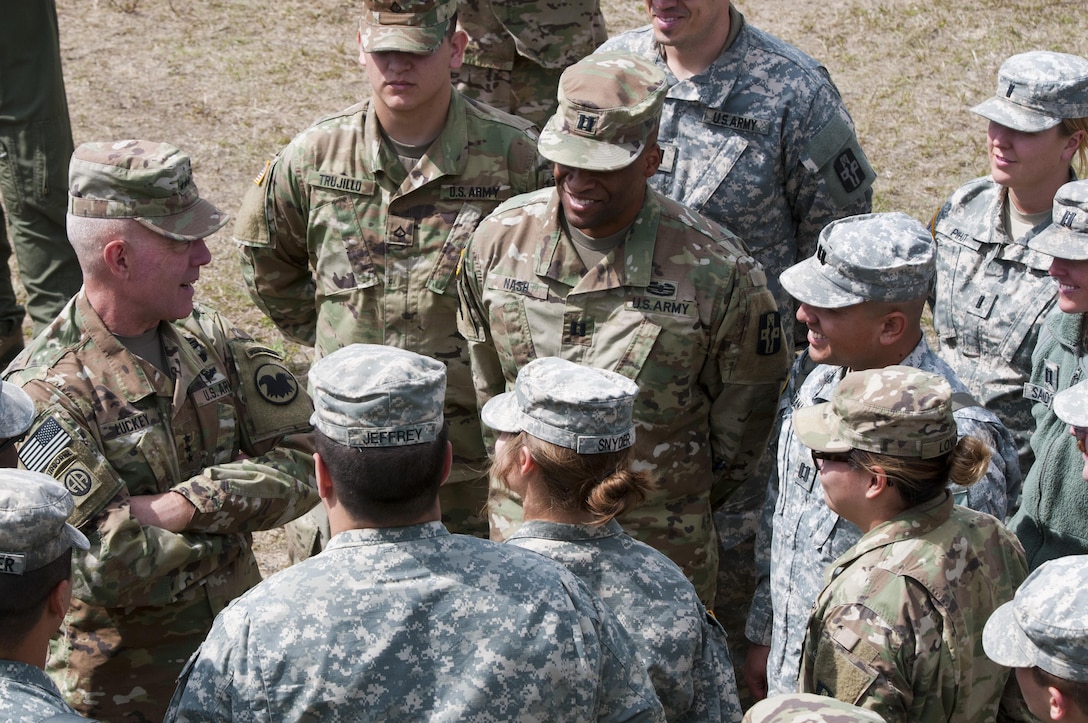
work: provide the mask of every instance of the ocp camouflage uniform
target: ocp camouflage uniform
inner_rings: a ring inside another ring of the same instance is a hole
[[[168,374],[129,352],[107,329],[81,291],[59,316],[13,363],[6,374],[35,400],[38,415],[19,451],[22,466],[54,476],[72,493],[76,508],[69,522],[85,531],[92,548],[74,554],[73,598],[62,637],[52,640],[47,668],[68,700],[84,714],[139,720],[160,720],[182,665],[205,636],[217,611],[261,579],[251,548],[251,532],[279,526],[317,504],[309,435],[284,438],[285,434],[308,431],[311,403],[278,357],[210,311],[199,307],[186,319],[159,325]],[[140,524],[130,513],[129,496],[177,491],[196,507],[196,514],[182,534]]]
[[[71,707],[65,703],[54,683],[39,667],[12,660],[0,660],[0,721],[7,723],[25,723],[51,720],[53,716],[68,715],[75,721],[77,715]]]
[[[792,382],[780,400],[777,425],[766,453],[777,462],[768,478],[765,504],[756,543],[757,591],[749,612],[746,635],[749,640],[771,648],[767,665],[768,690],[771,695],[796,691],[803,640],[812,606],[824,584],[824,570],[862,537],[859,529],[827,507],[809,449],[795,436],[792,423],[793,411],[828,401],[847,371],[841,366],[817,365],[798,389]],[[1011,434],[992,412],[978,406],[960,406],[953,413],[960,436],[974,436],[987,443],[993,453],[986,475],[971,487],[951,486],[956,502],[1004,520],[1008,502],[1018,494],[1020,480],[1016,447]],[[943,376],[956,394],[966,394],[966,388],[951,369],[922,340],[900,364]],[[807,364],[807,352],[795,363],[794,375]]]
[[[390,720],[619,721],[663,721],[661,708],[629,638],[607,608],[572,573],[534,553],[448,532],[438,521],[406,527],[348,530],[335,535],[323,552],[277,574],[226,609],[183,673],[166,721]]]
[[[553,356],[617,372],[634,380],[641,390],[633,413],[638,425],[635,466],[660,474],[664,485],[637,510],[619,520],[629,533],[666,554],[683,569],[705,603],[713,603],[718,546],[711,512],[750,474],[763,448],[787,365],[775,301],[766,289],[764,272],[730,232],[650,189],[626,239],[592,269],[586,269],[573,242],[561,228],[559,193],[549,189],[511,200],[482,222],[467,249],[459,279],[462,307],[459,329],[468,341],[479,404],[513,387],[519,369],[536,357]],[[508,490],[493,487],[491,494],[492,537],[502,540],[521,519],[520,502]]]
[[[706,610],[680,569],[663,554],[627,535],[614,519],[603,525],[575,525],[535,520],[524,521],[508,539],[506,543],[537,552],[564,565],[584,582],[614,613],[632,638],[670,721],[739,721],[742,715],[724,631]]]
[[[539,0],[465,0],[458,4],[458,25],[469,36],[462,66],[451,73],[455,87],[469,97],[525,118],[541,128],[556,109],[556,91],[563,70],[591,52],[608,38],[599,0],[554,0],[546,3]]]
[[[955,505],[950,492],[901,513],[868,532],[827,571],[827,584],[816,601],[804,646],[800,689],[832,696],[877,712],[890,722],[995,720],[1010,670],[988,660],[982,649],[982,629],[991,612],[1010,599],[1027,572],[1023,552],[1014,535],[995,518]]]
[[[1013,434],[1020,454],[1020,467],[1026,474],[1035,458],[1028,443],[1034,424],[1031,415],[1032,402],[1024,397],[1023,388],[1031,373],[1031,358],[1043,320],[1056,300],[1056,287],[1048,272],[1052,257],[1028,248],[1028,240],[1052,224],[1050,216],[1021,239],[1010,239],[1001,216],[1009,191],[985,176],[963,186],[939,209],[930,226],[937,248],[937,267],[934,293],[930,295],[934,329],[940,341],[939,356],[955,370],[973,397],[997,415]]]
[[[242,244],[242,272],[255,302],[287,337],[315,347],[315,360],[353,342],[384,344],[415,351],[443,361],[449,370],[446,414],[455,456],[453,472],[442,494],[444,514],[456,532],[487,535],[487,522],[480,513],[485,504],[487,458],[481,435],[466,346],[456,329],[457,300],[454,274],[462,249],[480,220],[506,198],[549,184],[551,174],[538,156],[529,123],[466,100],[455,91],[443,131],[409,174],[384,138],[373,108],[366,101],[318,122],[293,140],[249,189],[234,234]],[[316,521],[303,527],[301,551],[308,555],[321,526],[326,540],[329,531],[322,507]]]

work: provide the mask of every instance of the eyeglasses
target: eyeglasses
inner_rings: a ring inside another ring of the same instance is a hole
[[[846,463],[852,465],[855,463],[850,453],[836,453],[810,449],[812,460],[815,467],[818,470],[822,468],[822,462],[826,461]]]

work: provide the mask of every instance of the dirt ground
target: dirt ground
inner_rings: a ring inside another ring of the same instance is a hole
[[[359,3],[340,0],[207,0],[195,4],[171,0],[57,0],[67,88],[75,142],[135,138],[169,141],[190,152],[201,193],[228,211],[236,209],[245,188],[271,155],[320,115],[348,106],[366,96],[365,79],[357,65],[356,30]],[[902,0],[738,0],[737,5],[750,22],[800,47],[827,64],[855,119],[860,140],[879,176],[875,188],[875,210],[903,210],[925,221],[956,186],[985,172],[985,122],[967,110],[993,93],[1000,61],[1016,52],[1041,48],[1088,55],[1088,36],[1083,31],[1083,0],[937,0],[925,3]],[[305,365],[306,351],[282,342],[245,293],[228,227],[211,241],[214,262],[202,272],[199,299],[226,312],[236,323],[284,350],[298,366]],[[644,23],[644,5],[637,0],[603,0],[611,33]],[[283,566],[276,534],[263,536],[260,548],[265,570]]]

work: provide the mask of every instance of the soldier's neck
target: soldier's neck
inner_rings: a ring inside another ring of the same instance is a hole
[[[447,85],[442,92],[410,111],[404,111],[387,106],[377,95],[373,99],[375,112],[383,133],[389,138],[405,146],[426,146],[441,134],[446,122],[452,93],[452,86]]]

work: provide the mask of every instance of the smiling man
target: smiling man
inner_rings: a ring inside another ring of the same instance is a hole
[[[350,343],[382,344],[410,350],[445,362],[449,373],[446,414],[455,460],[449,483],[441,489],[443,520],[453,532],[486,536],[486,459],[473,392],[466,345],[456,330],[457,298],[454,277],[461,251],[480,220],[506,199],[550,183],[546,165],[535,152],[535,133],[528,122],[465,98],[450,85],[451,71],[461,66],[467,36],[456,28],[456,3],[452,0],[366,0],[360,26],[358,55],[370,85],[371,99],[323,119],[296,137],[251,185],[235,227],[235,239],[242,244],[242,270],[253,299],[287,338],[314,347],[315,361]],[[330,533],[322,507],[293,526],[292,557],[304,557],[319,549]]]
[[[129,140],[80,145],[71,159],[67,230],[83,271],[85,287],[11,365],[8,380],[21,385],[37,407],[29,433],[18,449],[21,465],[61,481],[75,500],[70,520],[89,539],[89,549],[74,554],[73,598],[62,635],[52,640],[46,668],[72,706],[85,715],[106,720],[156,721],[162,718],[181,667],[206,634],[216,613],[261,579],[252,550],[251,532],[279,526],[318,504],[309,430],[310,400],[278,356],[231,325],[214,311],[194,304],[194,285],[211,256],[204,239],[224,225],[229,217],[197,193],[189,156],[170,144]]]
[[[634,411],[639,430],[635,465],[659,475],[662,487],[637,510],[619,519],[627,532],[662,551],[682,567],[706,604],[712,603],[718,547],[711,513],[751,471],[761,454],[787,363],[775,302],[766,288],[764,272],[735,235],[646,186],[662,158],[655,138],[665,91],[665,75],[647,60],[625,53],[594,54],[565,71],[558,87],[559,109],[540,135],[539,152],[554,163],[555,188],[521,196],[504,204],[481,224],[468,247],[460,277],[462,309],[459,325],[469,345],[479,403],[513,388],[518,370],[537,357],[553,356],[617,372],[634,380],[641,387]],[[507,490],[493,487],[491,494],[492,538],[504,539],[521,520],[520,501]]]

